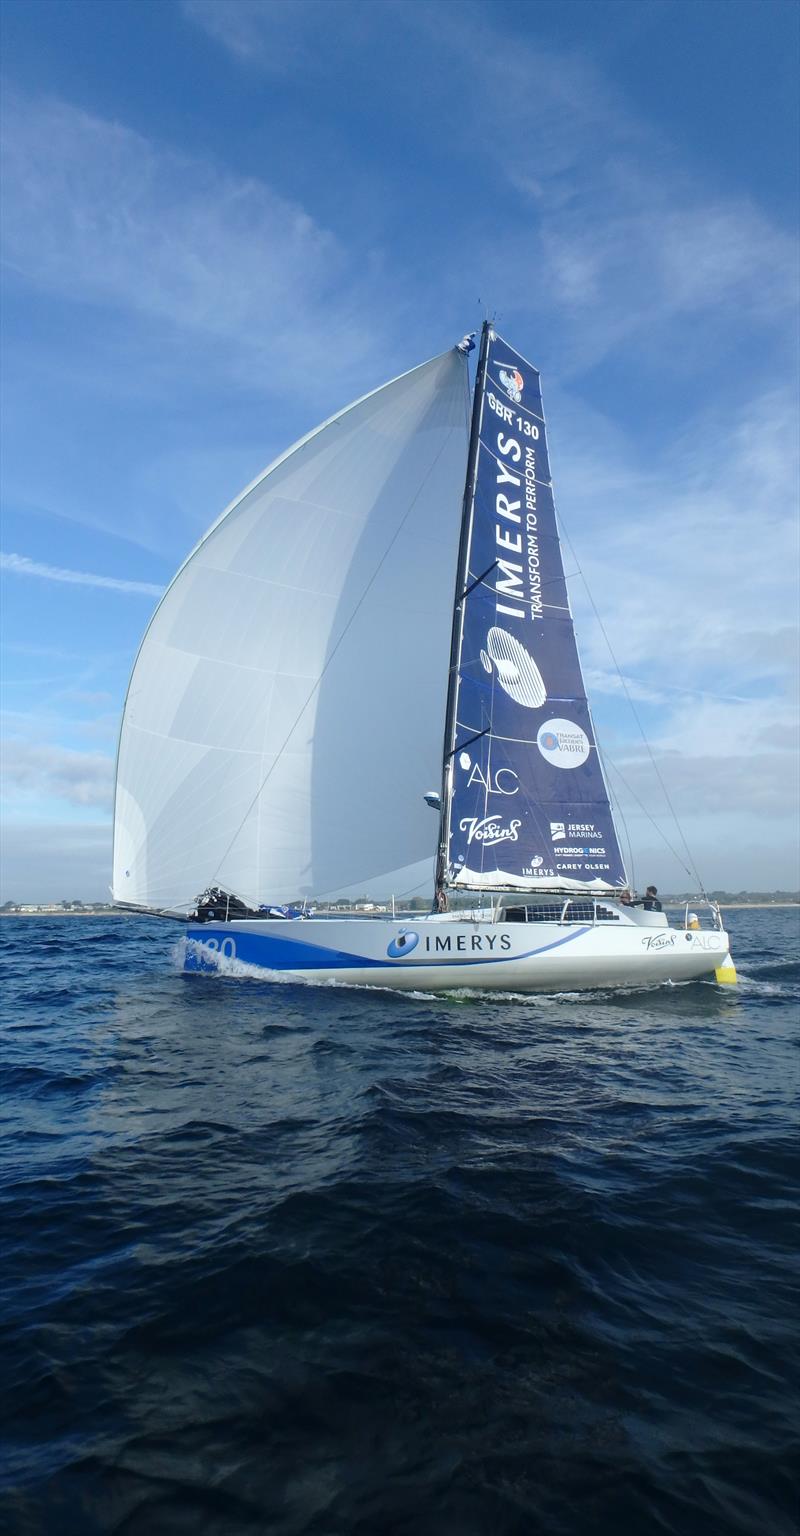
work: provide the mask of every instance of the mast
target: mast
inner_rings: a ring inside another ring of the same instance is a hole
[[[479,450],[484,388],[491,327],[489,319],[483,321],[474,389],[466,474],[461,519],[455,588],[444,734],[440,828],[435,881],[435,907],[441,911],[446,905],[444,885],[451,786],[451,762],[455,751],[456,713],[459,677],[458,670],[464,619],[464,603],[468,594],[467,577],[469,562],[472,506],[474,495]]]

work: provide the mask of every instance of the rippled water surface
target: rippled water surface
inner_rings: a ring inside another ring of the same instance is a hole
[[[438,998],[180,974],[170,925],[128,919],[5,919],[0,926],[6,971],[2,1047],[3,1514],[9,1531],[57,1536],[276,1533],[280,1536],[501,1536],[505,1533],[794,1536],[797,1348],[798,913],[734,911],[727,918],[743,983],[542,998]]]

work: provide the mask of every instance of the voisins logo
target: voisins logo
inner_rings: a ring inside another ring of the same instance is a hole
[[[459,824],[460,830],[467,832],[467,843],[478,842],[489,848],[506,841],[517,842],[519,829],[522,824],[521,819],[512,819],[508,825],[502,825],[501,816],[496,813],[480,820],[476,818],[463,818]]]

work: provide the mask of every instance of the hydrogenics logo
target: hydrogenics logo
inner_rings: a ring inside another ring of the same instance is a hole
[[[516,403],[520,403],[524,386],[524,380],[522,374],[511,363],[499,368],[499,379],[508,396]]]
[[[481,661],[485,670],[491,673],[494,664],[498,681],[505,692],[515,702],[526,708],[541,708],[546,701],[546,691],[544,681],[534,660],[523,645],[512,635],[500,627],[494,626],[487,632],[486,649],[481,651]]]
[[[416,947],[419,941],[419,935],[411,931],[401,931],[397,938],[391,941],[387,949],[387,955],[392,958],[401,958],[411,953]]]
[[[562,822],[550,822],[550,830],[551,840],[554,842],[565,840],[566,834],[565,824]]]
[[[591,751],[591,746],[587,735],[577,723],[561,718],[555,718],[545,722],[540,726],[537,736],[537,746],[542,756],[554,766],[563,769],[573,769],[586,761]]]

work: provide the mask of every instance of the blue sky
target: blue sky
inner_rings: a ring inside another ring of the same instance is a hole
[[[494,0],[494,4],[404,0],[114,0],[5,0],[3,103],[3,552],[5,851],[2,899],[101,898],[108,892],[113,754],[127,675],[156,597],[203,529],[277,452],[348,400],[449,345],[493,308],[501,331],[543,370],[558,508],[706,884],[740,889],[798,885],[792,826],[796,802],[798,8],[787,0]],[[595,717],[634,847],[637,880],[683,889],[687,879],[640,807],[677,843],[656,777],[580,579],[570,584]]]

